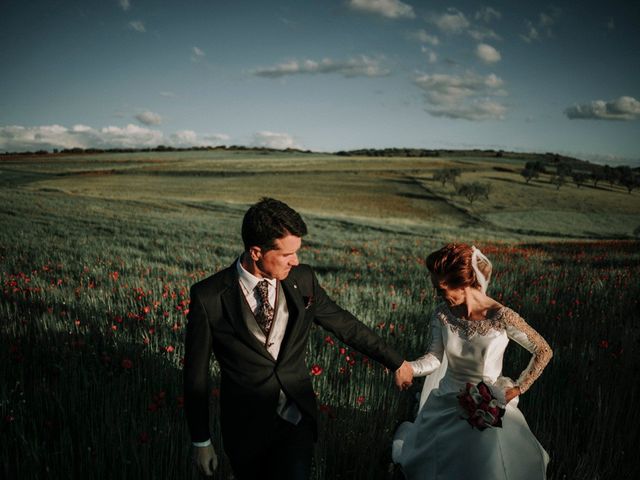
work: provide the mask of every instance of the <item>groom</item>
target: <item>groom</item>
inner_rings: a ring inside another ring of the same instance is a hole
[[[193,285],[185,341],[184,385],[185,411],[194,449],[194,462],[202,474],[212,475],[218,462],[210,437],[208,375],[212,350],[221,370],[220,421],[224,448],[237,479],[309,479],[312,454],[317,435],[317,406],[305,356],[310,328],[313,322],[333,333],[337,338],[394,371],[396,385],[401,389],[408,388],[412,380],[412,369],[402,358],[367,327],[332,301],[320,285],[311,267],[299,263],[297,255],[307,228],[299,214],[282,202],[266,197],[246,211],[242,226],[244,252],[231,266]]]

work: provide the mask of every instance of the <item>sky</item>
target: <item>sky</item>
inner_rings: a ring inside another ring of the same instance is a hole
[[[550,3],[514,1],[322,0],[154,0],[0,0],[0,152],[79,147],[92,148],[241,145],[307,149],[328,152],[351,149],[400,147],[459,149],[471,148],[560,153],[602,163],[640,165],[640,1],[559,1]]]

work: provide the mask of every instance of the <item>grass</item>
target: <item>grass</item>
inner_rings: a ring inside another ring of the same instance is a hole
[[[308,159],[325,173],[308,173],[299,165],[307,157],[267,158],[270,165],[260,177],[236,175],[256,161],[245,154],[229,158],[201,158],[193,153],[188,159],[156,154],[59,159],[60,164],[41,159],[1,163],[0,180],[0,333],[0,417],[2,473],[7,478],[197,478],[189,465],[189,441],[181,405],[181,357],[189,285],[231,263],[240,250],[239,225],[246,206],[264,194],[303,185],[303,192],[277,195],[303,211],[311,231],[301,252],[302,260],[314,266],[327,292],[410,359],[423,354],[429,340],[428,321],[435,302],[424,269],[424,255],[453,238],[477,244],[493,260],[496,274],[490,291],[500,301],[520,312],[550,343],[556,354],[538,382],[522,397],[520,405],[532,429],[551,456],[550,479],[630,478],[634,469],[634,448],[640,438],[633,427],[640,419],[633,406],[640,397],[637,312],[640,295],[640,245],[636,240],[558,241],[543,227],[541,236],[511,230],[519,215],[516,209],[503,228],[488,228],[473,219],[482,214],[439,191],[429,180],[429,168],[449,162],[443,159],[391,159],[354,173],[366,161],[319,156]],[[323,369],[313,380],[320,406],[320,435],[314,466],[314,478],[387,478],[391,434],[397,422],[411,418],[420,381],[409,394],[396,392],[390,374],[318,329],[311,334],[307,363]],[[528,361],[528,354],[512,344],[507,351],[505,372],[515,377]],[[174,175],[183,160],[195,170],[222,169],[226,177]],[[124,168],[132,172],[99,176],[72,174],[94,168],[97,160],[102,168]],[[569,223],[579,210],[554,221],[564,239],[578,227]],[[219,379],[217,365],[212,363],[212,409],[217,410]],[[618,194],[620,211],[633,208],[634,194]],[[211,428],[220,452],[219,430],[215,416]],[[218,478],[229,477],[229,466],[223,461]],[[615,214],[612,204],[591,216]],[[152,164],[161,174],[140,173]],[[222,187],[223,191],[203,189],[207,185]],[[273,186],[264,177],[283,181]],[[496,198],[509,194],[495,189]]]
[[[633,231],[640,223],[639,192],[628,194],[625,189],[602,182],[595,188],[590,184],[578,188],[571,182],[557,190],[546,175],[527,184],[519,174],[524,161],[507,158],[441,157],[427,158],[377,157],[342,157],[325,154],[234,152],[208,152],[187,152],[119,154],[14,158],[5,158],[0,165],[0,184],[14,185],[21,183],[34,190],[59,191],[72,195],[157,202],[160,191],[162,200],[233,203],[246,205],[255,201],[256,194],[276,196],[296,205],[301,212],[340,218],[359,218],[390,223],[465,228],[471,226],[495,231],[495,235],[531,234],[539,236],[583,238],[633,238]],[[491,186],[489,199],[480,199],[472,204],[456,193],[452,185],[443,185],[432,180],[435,169],[458,167],[463,172],[458,182],[480,181]]]

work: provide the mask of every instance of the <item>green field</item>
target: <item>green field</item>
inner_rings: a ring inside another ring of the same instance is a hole
[[[638,300],[640,293],[640,244],[631,234],[640,223],[640,194],[607,184],[554,187],[544,175],[527,185],[519,174],[523,161],[500,158],[366,158],[313,154],[216,151],[1,158],[0,163],[0,279],[3,285],[0,300],[0,413],[2,474],[9,478],[196,478],[189,462],[189,441],[181,405],[182,342],[189,285],[231,263],[240,251],[240,221],[247,206],[266,194],[285,201],[302,213],[309,226],[300,259],[314,266],[327,291],[410,359],[421,355],[429,342],[428,321],[435,302],[423,264],[425,255],[450,240],[475,243],[494,261],[495,280],[489,293],[518,312],[551,343],[555,356],[540,379],[519,403],[534,433],[551,456],[549,479],[597,479],[633,477],[640,416],[632,406],[640,399]],[[313,472],[316,479],[387,479],[391,436],[398,422],[411,418],[421,381],[408,394],[395,391],[391,374],[318,330],[312,333],[307,362],[323,369],[314,380],[320,406],[320,435]],[[432,178],[436,168],[461,167],[461,182],[479,181],[492,184],[490,197],[470,203]],[[518,346],[509,346],[505,371],[516,376],[529,358]],[[216,364],[212,363],[212,407],[216,409],[219,380]],[[217,478],[229,478],[228,465],[223,461]],[[221,452],[216,418],[211,428]]]

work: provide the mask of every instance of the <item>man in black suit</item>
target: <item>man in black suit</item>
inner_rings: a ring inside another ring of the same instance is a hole
[[[317,433],[317,406],[305,356],[311,321],[333,333],[340,340],[394,371],[396,385],[403,390],[412,383],[412,368],[366,326],[333,302],[319,284],[312,268],[298,263],[297,253],[307,229],[300,215],[285,204],[275,199],[265,198],[246,211],[241,228],[245,251],[231,266],[193,285],[185,341],[184,388],[186,417],[194,446],[194,461],[202,474],[212,475],[219,462],[210,440],[208,379],[210,357],[212,350],[221,370],[220,419],[224,448],[237,479],[309,479],[312,455]]]

